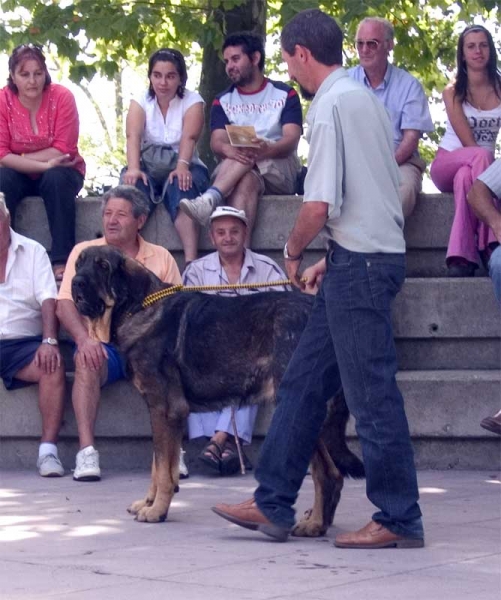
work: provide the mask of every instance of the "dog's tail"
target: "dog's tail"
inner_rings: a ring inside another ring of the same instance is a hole
[[[335,458],[335,462],[336,466],[342,474],[343,476],[355,479],[361,479],[365,478],[365,469],[361,460],[346,447],[346,452],[338,453]]]

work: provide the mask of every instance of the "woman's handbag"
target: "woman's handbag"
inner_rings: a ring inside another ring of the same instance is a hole
[[[153,179],[159,182],[163,182],[176,167],[178,158],[178,155],[171,146],[161,144],[149,143],[144,145],[141,151],[141,157],[142,169]]]

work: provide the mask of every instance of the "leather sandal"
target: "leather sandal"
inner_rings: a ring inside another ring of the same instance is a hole
[[[234,441],[226,441],[221,457],[221,475],[232,475],[240,472],[240,461],[238,453],[238,450]],[[243,462],[246,470],[252,470],[252,464],[242,449]]]
[[[210,439],[199,455],[198,460],[219,473],[221,473],[221,467],[223,448],[216,442]]]

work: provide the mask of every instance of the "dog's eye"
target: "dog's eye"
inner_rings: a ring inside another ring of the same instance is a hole
[[[102,260],[98,260],[97,263],[99,268],[105,271],[108,271],[109,269],[109,265],[108,261]]]

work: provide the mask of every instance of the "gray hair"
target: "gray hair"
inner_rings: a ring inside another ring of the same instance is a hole
[[[118,198],[123,199],[131,203],[133,215],[136,219],[143,215],[148,216],[150,212],[150,204],[148,199],[143,192],[142,192],[135,187],[130,185],[119,185],[104,193],[102,200],[102,210],[103,212],[109,200],[113,198]]]
[[[394,28],[390,21],[384,18],[380,17],[365,17],[359,24],[357,30],[364,24],[377,24],[381,25],[384,31],[385,40],[389,41],[394,39]]]
[[[6,204],[4,193],[0,192],[0,211],[5,217],[9,217],[10,216],[10,212]]]

